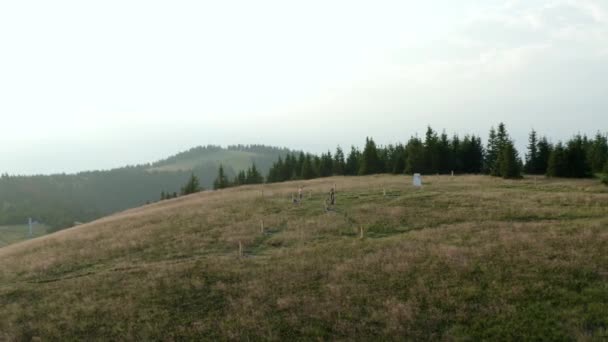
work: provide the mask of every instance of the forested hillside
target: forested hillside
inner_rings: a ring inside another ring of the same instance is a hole
[[[28,216],[49,225],[52,230],[72,226],[75,221],[85,222],[115,212],[158,200],[161,192],[170,193],[178,192],[193,172],[204,188],[211,188],[219,166],[221,163],[228,177],[233,177],[239,172],[255,164],[262,174],[266,174],[273,162],[290,151],[284,149],[259,145],[246,146],[238,145],[225,148],[214,146],[198,147],[155,163],[128,167],[104,171],[94,171],[75,174],[61,174],[45,176],[10,176],[6,174],[0,177],[0,225],[17,224],[26,223]]]

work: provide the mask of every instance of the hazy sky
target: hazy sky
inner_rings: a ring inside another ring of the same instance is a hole
[[[487,0],[385,1],[280,0],[272,1],[22,1],[0,0],[0,172],[21,173],[71,172],[152,161],[200,144],[264,143],[318,152],[337,146],[360,145],[369,134],[382,144],[407,140],[412,134],[423,134],[427,124],[450,133],[477,133],[485,139],[489,127],[503,120],[521,148],[531,127],[556,140],[581,132],[608,131],[608,0],[538,0],[504,1]]]

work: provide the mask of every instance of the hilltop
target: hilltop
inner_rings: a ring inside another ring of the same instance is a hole
[[[322,339],[369,340],[506,339],[583,340],[608,338],[608,190],[594,180],[532,179],[513,181],[480,176],[426,176],[423,189],[414,189],[406,176],[339,177],[210,191],[129,210],[98,221],[0,249],[0,340],[28,340],[39,337],[45,340],[249,340]],[[330,186],[337,185],[336,211],[324,212],[323,201]],[[291,204],[291,195],[303,184],[305,201],[300,205]],[[243,247],[243,257],[239,257],[239,241]]]
[[[286,149],[259,145],[237,145],[224,148],[217,146],[198,147],[154,163],[101,171],[90,171],[73,174],[41,175],[35,176],[0,176],[0,226],[25,224],[29,216],[46,224],[55,230],[72,226],[75,221],[87,222],[112,213],[159,200],[161,192],[171,193],[180,191],[192,172],[199,178],[203,187],[210,188],[217,174],[219,165],[223,164],[226,174],[231,177],[255,163],[259,171],[266,174],[274,161],[290,151]]]

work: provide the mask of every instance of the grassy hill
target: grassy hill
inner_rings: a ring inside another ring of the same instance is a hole
[[[259,171],[265,175],[274,161],[287,153],[287,149],[258,145],[246,146],[238,145],[225,148],[214,146],[198,147],[154,163],[102,171],[91,171],[74,174],[41,175],[35,176],[0,176],[0,225],[24,224],[30,216],[54,229],[58,229],[72,226],[75,221],[87,222],[112,213],[159,200],[161,192],[169,193],[178,192],[193,172],[198,177],[203,187],[211,188],[220,164],[224,164],[224,170],[229,177],[233,177],[237,172],[249,168],[254,162]]]
[[[216,172],[220,164],[224,166],[229,176],[234,176],[237,172],[248,169],[254,163],[265,175],[274,162],[278,160],[279,156],[283,157],[290,150],[259,145],[247,146],[237,145],[224,148],[215,146],[197,147],[152,164],[147,170],[151,172],[163,172],[190,171],[198,167],[205,165],[210,165]],[[213,179],[208,184],[205,180],[204,185],[211,186]],[[217,175],[213,173],[213,178]]]
[[[0,340],[28,340],[39,337],[45,340],[317,340],[321,339],[360,340],[606,340],[608,331],[608,190],[593,180],[527,179],[516,182],[480,176],[426,177],[423,189],[413,189],[407,176],[369,176],[233,188],[224,191],[206,192],[130,210],[92,223],[0,249]],[[326,193],[333,184],[338,185],[336,211],[324,212],[323,203]],[[291,203],[291,194],[303,183],[306,200],[299,206]],[[239,257],[239,241],[243,247],[243,257]]]

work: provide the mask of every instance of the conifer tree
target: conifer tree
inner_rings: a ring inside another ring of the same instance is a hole
[[[439,139],[436,132],[428,125],[427,130],[425,135],[424,150],[424,156],[425,164],[422,172],[432,174],[439,173],[440,161],[439,143]]]
[[[494,128],[495,127],[491,127],[489,134],[486,151],[487,151],[485,161],[484,169],[485,173],[490,174],[494,174],[494,171],[498,157],[499,151],[499,145],[497,139],[496,132]]]
[[[360,167],[359,165],[358,175],[366,175],[375,174],[380,172],[380,160],[378,155],[378,151],[375,143],[372,138],[366,138],[366,142],[364,150],[361,156]]]
[[[587,155],[588,160],[590,168],[593,173],[601,173],[606,162],[608,158],[608,138],[604,135],[598,132],[593,140],[589,144]]]
[[[408,142],[405,148],[407,157],[406,158],[406,162],[405,173],[407,174],[422,173],[425,169],[425,149],[424,145],[420,139],[416,137],[412,137]]]
[[[455,165],[452,154],[452,150],[450,147],[451,143],[445,131],[443,131],[439,138],[437,145],[437,151],[438,167],[437,172],[443,174],[450,173],[453,169],[452,165]]]
[[[298,173],[296,163],[297,165],[297,159],[295,155],[288,154],[285,159],[285,161],[282,169],[280,173],[280,181],[287,181],[292,180],[296,178]]]
[[[547,176],[552,177],[566,177],[568,172],[567,159],[566,151],[562,142],[559,142],[553,149],[550,155],[547,170]]]
[[[344,152],[340,146],[338,146],[335,153],[333,163],[333,174],[338,175],[345,175],[345,173],[346,165]]]
[[[525,171],[529,174],[537,174],[541,173],[539,162],[538,147],[538,142],[536,130],[532,130],[529,135],[528,150],[526,156]]]
[[[392,170],[388,170],[390,171],[394,174],[402,174],[405,172],[406,162],[406,156],[405,147],[401,144],[397,144],[393,152],[393,157],[391,158],[393,161],[392,165]]]
[[[240,170],[236,177],[235,184],[242,185],[246,184],[247,180],[246,174],[244,170]]]
[[[575,137],[568,141],[566,149],[567,160],[568,168],[567,177],[575,177],[580,178],[587,177],[591,176],[591,169],[588,162],[587,158],[586,147],[586,137],[581,137],[580,135],[576,135]]]
[[[192,173],[189,179],[186,184],[182,187],[181,192],[182,195],[187,195],[195,193],[201,191],[200,183],[198,177],[197,177]],[[177,195],[175,192],[175,197],[177,197]]]
[[[459,173],[463,172],[464,167],[465,151],[464,146],[465,148],[464,142],[461,141],[458,135],[454,135],[449,143],[449,158],[447,168],[447,173],[454,171],[455,173]],[[467,138],[465,135],[465,139]]]
[[[304,168],[304,164],[307,158],[305,154],[302,152],[300,152],[297,162],[295,165],[295,178],[298,179],[304,179],[302,172]],[[311,171],[312,169],[312,164],[311,166]]]
[[[332,175],[333,173],[333,159],[331,154],[328,150],[327,154],[322,154],[319,164],[319,171],[318,173],[320,177],[328,177]]]
[[[310,155],[306,155],[303,162],[302,167],[301,175],[302,179],[309,180],[307,179],[312,179],[316,176],[314,171],[312,158]]]
[[[511,141],[507,139],[504,144],[501,150],[500,159],[499,166],[500,164],[500,171],[499,173],[501,177],[506,178],[514,179],[515,178],[521,178],[521,170],[520,161],[518,157],[518,154]]]
[[[537,172],[540,174],[546,174],[550,156],[552,151],[553,147],[548,141],[546,137],[542,137],[538,142],[537,147],[537,154],[538,152],[537,160],[538,164],[537,165]]]
[[[224,172],[223,166],[221,163],[218,170],[218,175],[213,184],[215,190],[222,189],[229,187],[229,182]]]
[[[495,141],[497,154],[497,158],[492,170],[491,174],[494,176],[502,176],[502,172],[503,168],[501,164],[504,159],[500,157],[504,149],[509,142],[509,137],[506,128],[505,124],[501,122],[498,126],[496,133],[496,137]]]
[[[351,150],[348,156],[345,167],[345,174],[348,175],[357,175],[358,173],[360,161],[360,152],[356,147],[352,146],[351,145]]]
[[[263,176],[259,173],[255,164],[254,162],[251,167],[247,170],[245,183],[248,184],[260,184],[264,182]]]

